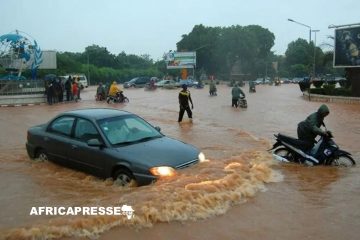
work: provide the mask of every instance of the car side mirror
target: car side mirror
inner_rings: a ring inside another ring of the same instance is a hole
[[[103,147],[103,145],[96,137],[95,139],[91,139],[87,141],[88,146],[95,147],[99,147],[99,148]]]
[[[161,132],[161,128],[158,126],[156,126],[155,129],[159,132]]]

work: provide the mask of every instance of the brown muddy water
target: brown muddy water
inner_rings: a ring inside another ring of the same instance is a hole
[[[283,85],[278,87],[272,86],[257,86],[257,92],[253,94],[247,93],[248,109],[231,109],[230,88],[219,85],[217,97],[208,96],[208,87],[201,90],[190,88],[195,107],[193,123],[189,122],[186,115],[182,124],[177,123],[178,106],[177,101],[178,89],[149,91],[142,89],[129,89],[124,92],[130,99],[130,103],[109,105],[94,100],[94,87],[82,91],[83,101],[78,103],[6,108],[0,108],[0,238],[17,239],[44,239],[48,238],[153,239],[360,239],[360,168],[307,167],[296,165],[275,163],[267,151],[273,143],[273,135],[279,132],[296,136],[296,124],[318,108],[321,103],[302,100],[298,85]],[[87,107],[110,107],[127,110],[141,116],[155,126],[160,126],[164,134],[195,145],[205,153],[208,161],[184,170],[176,178],[159,181],[152,185],[136,188],[121,189],[110,180],[103,180],[47,162],[32,161],[28,158],[25,147],[27,129],[31,126],[45,122],[62,111]],[[325,120],[327,127],[333,131],[336,141],[342,149],[350,151],[358,163],[360,159],[360,105],[328,103],[331,113]],[[30,216],[31,207],[44,206],[120,206],[124,204],[131,205],[135,211],[135,217],[129,221],[125,216]]]

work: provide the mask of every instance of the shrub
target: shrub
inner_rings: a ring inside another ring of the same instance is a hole
[[[324,81],[318,80],[320,81],[313,81],[313,85],[317,88],[321,88],[322,84],[323,86]]]
[[[335,89],[335,84],[326,84],[322,86],[324,87],[323,88],[326,95],[334,95]]]
[[[331,85],[325,85],[324,88],[320,88],[310,89],[310,93],[315,94],[325,95],[336,96],[352,96],[351,89],[345,88],[336,88]]]
[[[346,79],[341,79],[343,80],[339,80],[339,83],[341,87],[345,88],[349,88],[351,86],[351,82],[350,81]]]
[[[334,85],[335,86],[337,82],[333,80],[330,80],[326,82],[328,86],[329,85]]]

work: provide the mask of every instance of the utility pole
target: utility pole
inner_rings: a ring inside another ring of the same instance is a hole
[[[314,46],[314,53],[313,68],[313,75],[315,78],[316,74],[316,33],[320,31],[321,30],[312,30],[312,33],[313,31],[315,35]]]

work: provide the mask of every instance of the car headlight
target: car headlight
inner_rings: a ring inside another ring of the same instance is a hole
[[[206,157],[205,157],[204,153],[200,152],[198,156],[199,161],[201,162],[205,162],[206,161]]]
[[[152,175],[159,177],[170,177],[175,175],[176,173],[175,169],[171,168],[173,167],[164,166],[160,166],[158,167],[154,167],[150,169],[149,170]]]

